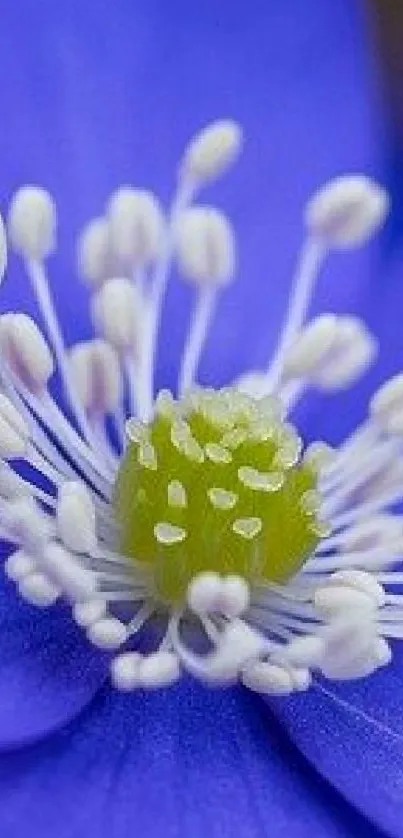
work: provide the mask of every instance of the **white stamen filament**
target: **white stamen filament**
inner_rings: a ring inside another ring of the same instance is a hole
[[[160,253],[154,272],[145,315],[145,331],[140,363],[138,386],[138,395],[139,403],[142,407],[140,418],[147,421],[152,415],[154,396],[154,372],[156,357],[156,347],[162,312],[162,308],[169,278],[169,273],[174,251],[174,229],[180,214],[191,201],[194,193],[193,183],[186,180],[180,181],[170,209],[169,218]]]
[[[318,274],[323,263],[326,253],[323,243],[315,238],[309,237],[304,244],[301,251],[295,275],[292,284],[291,291],[284,323],[271,364],[265,375],[264,382],[266,392],[275,392],[281,380],[285,354],[303,324]]]
[[[50,294],[44,264],[38,261],[28,260],[26,265],[39,306],[54,350],[62,380],[69,400],[69,404],[77,421],[79,427],[85,438],[90,444],[93,442],[91,430],[75,389],[68,363],[66,350],[59,323]]]
[[[199,361],[209,327],[213,315],[216,299],[216,292],[215,288],[204,287],[199,290],[195,309],[192,316],[188,337],[184,351],[179,378],[178,392],[181,397],[194,386]]]

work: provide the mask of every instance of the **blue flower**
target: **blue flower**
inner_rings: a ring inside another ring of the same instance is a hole
[[[57,196],[60,212],[59,252],[50,265],[52,290],[69,345],[88,336],[88,293],[71,279],[75,235],[91,214],[99,214],[117,181],[146,182],[167,199],[169,176],[193,130],[223,112],[235,115],[246,127],[247,149],[234,176],[205,192],[209,202],[221,201],[229,208],[241,242],[240,281],[223,294],[200,364],[200,382],[226,386],[248,369],[265,370],[287,299],[286,277],[299,236],[301,207],[320,182],[345,169],[381,172],[380,133],[370,102],[371,79],[358,8],[314,1],[308,10],[290,2],[277,10],[263,8],[220,7],[221,26],[217,29],[216,10],[189,8],[185,2],[132,4],[100,9],[98,3],[44,3],[23,9],[10,8],[1,33],[8,129],[2,138],[2,175],[6,194],[35,179]],[[394,651],[393,663],[351,686],[320,678],[320,669],[333,679],[337,670],[315,663],[313,684],[305,693],[262,699],[242,687],[206,688],[186,676],[169,690],[121,693],[109,685],[110,654],[89,643],[80,624],[90,620],[80,601],[75,604],[76,623],[64,602],[42,610],[22,602],[20,594],[40,604],[59,596],[62,586],[92,584],[58,554],[47,557],[54,573],[38,573],[29,550],[5,565],[20,590],[1,576],[0,822],[2,835],[48,834],[125,836],[137,832],[156,835],[246,834],[341,836],[400,834],[400,650]],[[391,279],[386,303],[379,288],[376,242],[369,249],[336,257],[314,300],[315,308],[361,313],[390,346],[380,368],[349,396],[344,393],[330,400],[302,399],[296,422],[307,437],[339,442],[362,420],[364,399],[386,375],[396,371],[388,315],[396,302]],[[38,348],[28,320],[2,320],[3,382],[20,412],[27,403],[37,407],[32,378],[50,371],[46,348]],[[161,332],[157,387],[175,384],[192,299],[190,290],[175,280],[169,285]],[[115,361],[99,344],[75,353],[76,386],[82,399],[114,398],[114,389],[88,388],[87,367],[110,371]],[[75,538],[92,537],[81,522],[91,520],[91,502],[74,492],[64,492],[64,527],[59,513],[60,533],[74,558]],[[38,315],[26,293],[26,279],[11,255],[9,276],[2,289],[4,306]],[[2,528],[18,542],[44,521],[27,517],[27,507],[5,503]],[[321,343],[347,324],[362,348],[364,366],[372,353],[372,339],[360,321],[316,321]],[[268,682],[251,671],[243,680],[267,693],[291,691],[284,683],[284,660],[278,660]],[[25,428],[2,400],[3,446],[26,444]],[[94,318],[104,331],[111,327],[110,306],[128,286],[115,286],[111,295],[99,298]],[[17,217],[9,225],[16,248],[28,252],[18,237],[28,229]],[[216,271],[229,273],[231,244],[226,238]],[[124,668],[113,672],[116,686],[131,686],[132,671]],[[226,607],[238,608],[244,587],[227,590]],[[181,258],[184,271],[203,274],[185,248]],[[111,645],[110,627],[100,628],[97,645]],[[343,662],[339,675],[355,675],[356,659]],[[356,605],[371,592],[353,589],[351,601]],[[362,640],[361,623],[353,620],[348,627]],[[358,663],[375,670],[375,661],[361,656]],[[31,259],[31,279],[43,286]],[[52,408],[51,430],[61,422]],[[149,686],[162,670],[147,673]],[[156,638],[144,636],[142,650]],[[377,406],[390,402],[390,389]],[[289,388],[284,394],[293,399],[298,393]],[[45,478],[40,491],[50,491]],[[86,422],[77,404],[79,422]]]

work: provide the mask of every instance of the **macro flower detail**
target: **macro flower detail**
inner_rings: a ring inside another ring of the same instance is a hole
[[[112,195],[103,214],[89,222],[78,242],[78,269],[90,292],[90,310],[97,336],[67,349],[54,307],[45,261],[57,245],[56,212],[52,198],[41,187],[23,186],[12,199],[6,227],[0,226],[0,267],[5,273],[7,243],[21,254],[41,313],[45,335],[25,313],[9,312],[0,316],[0,483],[1,535],[14,546],[4,568],[24,600],[44,609],[62,599],[70,604],[72,616],[92,644],[110,653],[112,683],[122,691],[169,686],[186,670],[209,685],[239,680],[255,692],[280,695],[308,689],[314,676],[343,681],[370,675],[391,660],[390,640],[402,636],[401,603],[403,525],[394,507],[402,500],[403,376],[387,381],[373,397],[362,425],[336,450],[319,441],[305,447],[290,418],[297,401],[314,387],[328,392],[349,386],[368,368],[378,353],[376,341],[359,317],[324,313],[309,321],[308,310],[318,272],[330,250],[360,246],[381,226],[389,209],[384,188],[362,175],[346,175],[329,182],[310,199],[305,210],[306,239],[300,254],[284,324],[272,360],[263,371],[249,370],[220,390],[197,385],[198,366],[221,290],[234,279],[236,264],[235,238],[231,223],[219,209],[195,202],[204,184],[221,176],[235,161],[242,147],[242,131],[236,123],[223,119],[207,127],[190,142],[179,165],[177,190],[167,215],[152,192],[124,185]],[[194,288],[194,307],[181,361],[176,392],[155,391],[155,366],[161,314],[172,264]],[[61,407],[49,382],[56,371],[63,389]]]

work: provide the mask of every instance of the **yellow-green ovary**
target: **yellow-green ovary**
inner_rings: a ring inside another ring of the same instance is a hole
[[[253,400],[228,389],[219,391],[203,390],[177,403],[163,393],[158,401],[154,419],[147,427],[134,422],[127,449],[119,470],[114,493],[114,502],[119,531],[121,552],[150,568],[155,599],[172,605],[184,602],[188,585],[194,576],[203,571],[212,570],[224,574],[239,574],[251,583],[286,581],[297,571],[318,543],[323,527],[318,517],[318,501],[315,469],[299,459],[300,440],[292,427],[277,418],[274,402]]]

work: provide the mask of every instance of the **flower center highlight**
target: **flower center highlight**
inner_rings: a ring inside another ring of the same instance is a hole
[[[188,587],[194,577],[204,571],[240,575],[251,584],[262,582],[281,582],[293,576],[327,530],[318,515],[319,499],[314,461],[300,460],[302,443],[293,426],[283,421],[279,404],[275,398],[255,399],[230,388],[220,390],[196,389],[177,402],[167,391],[162,391],[157,399],[154,417],[148,425],[132,419],[127,422],[128,447],[119,469],[114,491],[114,502],[119,529],[120,549],[127,556],[150,565],[155,599],[171,605],[184,603]]]

